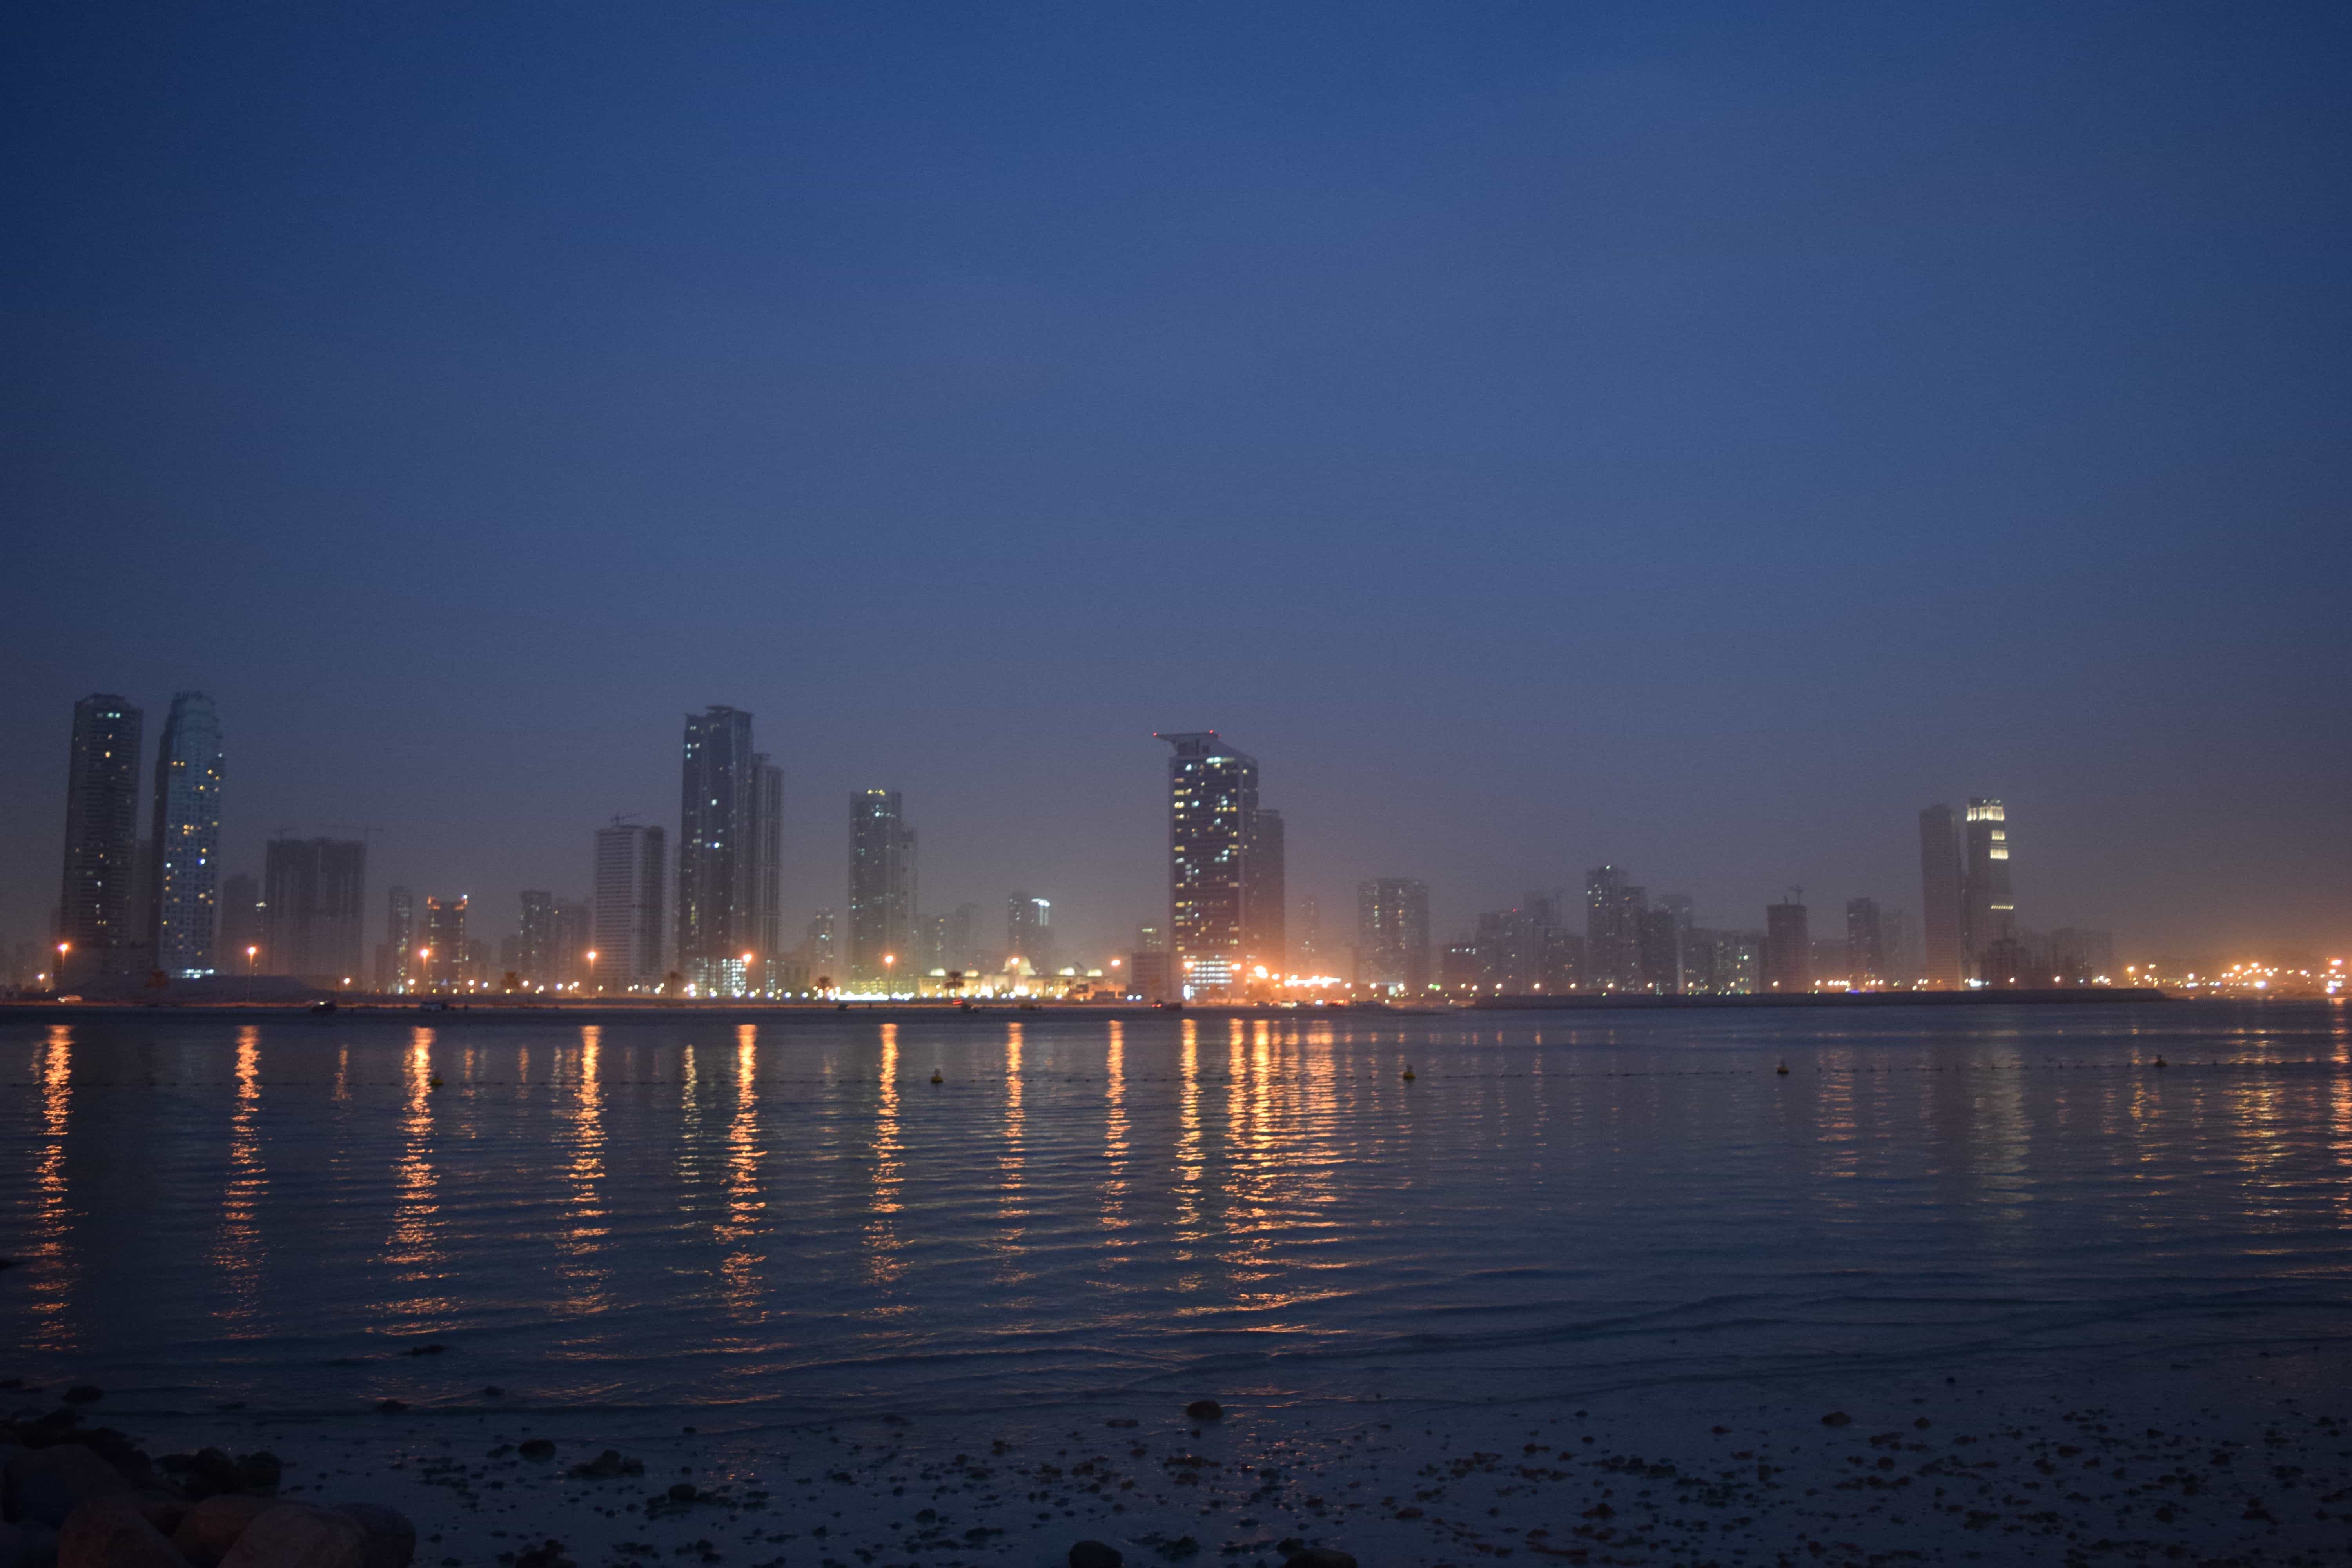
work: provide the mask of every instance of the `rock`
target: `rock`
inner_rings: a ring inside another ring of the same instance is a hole
[[[1842,1427],[1851,1424],[1852,1418],[1849,1415],[1842,1411],[1834,1411],[1821,1417],[1821,1425],[1832,1427]]]
[[[396,1398],[385,1398],[379,1402],[377,1408],[380,1413],[393,1415],[403,1413],[409,1408],[406,1403]]]
[[[363,1529],[363,1568],[410,1568],[417,1544],[415,1526],[406,1516],[393,1508],[355,1500],[336,1505],[334,1510],[352,1519]]]
[[[131,1494],[131,1500],[151,1524],[168,1538],[173,1535],[190,1510],[190,1504],[184,1500],[163,1491],[140,1489]]]
[[[522,1458],[533,1460],[551,1459],[557,1447],[551,1440],[541,1437],[528,1439],[518,1445],[517,1451]]]
[[[685,1503],[695,1501],[698,1495],[698,1489],[689,1482],[680,1481],[672,1485],[667,1491],[667,1498],[674,1502]]]
[[[9,1520],[59,1527],[78,1505],[91,1499],[131,1492],[131,1484],[121,1473],[90,1448],[79,1444],[59,1444],[42,1448],[19,1450],[8,1458],[4,1475],[0,1475],[0,1507]]]
[[[48,1526],[29,1522],[13,1524],[0,1523],[0,1568],[47,1568],[56,1562],[57,1532]]]
[[[1192,1402],[1185,1408],[1185,1414],[1189,1418],[1198,1421],[1209,1421],[1221,1419],[1223,1414],[1223,1406],[1215,1400],[1204,1398]]]
[[[1288,1556],[1284,1568],[1357,1568],[1357,1561],[1351,1554],[1328,1547],[1309,1547]]]
[[[267,1451],[257,1451],[236,1459],[236,1468],[240,1482],[247,1489],[257,1492],[274,1492],[279,1484],[282,1474],[282,1464],[276,1456]]]
[[[92,1497],[77,1504],[66,1520],[58,1537],[58,1568],[188,1568],[172,1543],[126,1495],[116,1494]]]
[[[86,1404],[94,1402],[103,1397],[103,1391],[95,1384],[76,1384],[66,1389],[61,1396],[66,1404]]]
[[[486,1385],[481,1391],[483,1397],[495,1398],[503,1396],[504,1392],[503,1388],[498,1385]]]
[[[310,1505],[279,1501],[255,1517],[221,1562],[218,1568],[365,1568],[365,1533],[360,1523],[344,1514]]]
[[[1073,1545],[1068,1552],[1068,1568],[1122,1568],[1123,1554],[1106,1542],[1095,1540],[1083,1540]]]
[[[563,1543],[551,1537],[539,1546],[525,1549],[515,1558],[515,1568],[575,1568],[575,1564],[565,1553]]]
[[[196,1568],[214,1568],[237,1541],[254,1519],[278,1505],[272,1499],[223,1492],[207,1498],[192,1507],[173,1535],[173,1545]]]
[[[642,1460],[624,1457],[617,1450],[606,1449],[594,1459],[572,1465],[569,1472],[572,1476],[591,1479],[607,1479],[625,1475],[640,1475],[645,1471]]]

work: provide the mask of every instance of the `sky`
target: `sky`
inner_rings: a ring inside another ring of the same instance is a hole
[[[849,793],[904,791],[927,910],[1052,896],[1072,946],[1108,951],[1165,909],[1165,752],[1153,731],[1213,728],[1261,760],[1263,801],[1286,813],[1292,887],[1344,932],[1360,878],[1425,879],[1441,936],[1605,860],[1733,925],[1796,887],[1825,926],[1850,896],[1917,907],[1916,810],[1983,794],[2008,801],[2021,921],[2114,929],[2128,952],[2352,948],[2351,527],[2352,14],[2335,5],[26,5],[0,23],[0,937],[39,937],[57,896],[71,703],[108,690],[146,708],[150,749],[175,689],[211,692],[226,731],[225,868],[257,870],[271,834],[366,831],[372,888],[470,894],[495,935],[524,887],[585,893],[592,828],[619,812],[674,827],[683,715],[716,702],[746,709],[785,775],[791,918],[844,902]]]

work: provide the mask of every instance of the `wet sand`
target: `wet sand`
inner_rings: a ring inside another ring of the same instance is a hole
[[[669,1414],[451,1407],[362,1417],[92,1412],[156,1451],[205,1442],[270,1448],[287,1461],[288,1496],[387,1501],[416,1519],[425,1568],[513,1563],[551,1539],[581,1568],[661,1560],[796,1568],[1057,1564],[1078,1539],[1108,1540],[1135,1564],[1212,1561],[1273,1564],[1298,1542],[1340,1547],[1373,1566],[1465,1564],[1505,1555],[1594,1564],[2032,1563],[2333,1563],[2352,1560],[2352,1357],[2334,1341],[2262,1352],[2236,1348],[2201,1363],[1977,1385],[1969,1377],[1861,1371],[1844,1385],[1693,1385],[1630,1389],[1518,1406],[1263,1405],[1226,1390],[1224,1419],[1194,1423],[1178,1406],[1054,1408],[1013,1415],[771,1424],[753,1406]],[[644,1464],[643,1474],[585,1479],[569,1471],[610,1447]],[[524,1458],[518,1444],[551,1439],[552,1458]]]

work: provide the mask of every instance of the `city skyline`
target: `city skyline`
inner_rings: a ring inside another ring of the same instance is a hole
[[[704,992],[806,990],[823,982],[875,990],[937,973],[992,973],[1015,959],[1042,974],[1072,963],[1159,976],[1146,952],[1168,951],[1167,991],[1218,994],[1255,970],[1477,994],[1557,990],[1699,993],[1809,986],[1815,977],[1888,984],[2021,984],[2036,974],[2084,979],[2116,967],[2115,933],[2083,924],[2021,923],[2016,909],[2007,803],[1988,795],[1920,809],[1916,914],[1896,894],[1847,894],[1842,935],[1811,935],[1798,887],[1769,902],[1760,930],[1737,917],[1701,926],[1691,893],[1651,893],[1609,863],[1586,872],[1582,931],[1569,923],[1565,892],[1528,892],[1512,908],[1445,923],[1421,879],[1367,879],[1357,883],[1358,931],[1342,964],[1288,953],[1284,818],[1257,802],[1258,761],[1209,732],[1167,732],[1171,910],[1134,943],[1088,934],[1065,948],[1051,899],[1019,889],[1007,895],[1003,944],[992,952],[976,939],[977,903],[929,910],[916,897],[915,837],[898,792],[869,789],[853,795],[844,948],[819,935],[834,914],[826,889],[802,942],[782,940],[803,927],[782,895],[783,768],[751,744],[751,714],[719,704],[688,718],[681,823],[706,840],[701,867],[668,868],[665,828],[619,816],[596,830],[584,895],[521,889],[512,924],[481,908],[459,952],[423,952],[411,888],[395,884],[381,933],[367,922],[366,842],[274,837],[260,877],[222,870],[213,849],[190,858],[217,913],[179,942],[218,943],[218,972],[299,975],[396,988],[425,979],[529,973],[529,984],[625,990],[681,984]],[[66,854],[67,892],[42,948],[67,937],[69,904],[87,932],[119,924],[128,940],[71,942],[86,982],[160,964],[170,870],[154,846],[167,827],[210,847],[220,832],[220,719],[205,693],[181,691],[159,742],[151,798],[156,837],[135,837],[126,862],[120,847],[124,797],[136,793],[142,710],[104,692],[75,704],[66,817],[87,847]],[[697,887],[726,921],[726,956],[686,973]],[[426,894],[426,908],[460,931],[472,894]],[[1302,933],[1319,925],[1319,894],[1298,897]],[[121,913],[111,913],[118,861],[132,868]],[[162,971],[169,980],[215,972],[185,965]],[[1419,933],[1397,947],[1400,918]],[[675,897],[676,937],[663,915]]]

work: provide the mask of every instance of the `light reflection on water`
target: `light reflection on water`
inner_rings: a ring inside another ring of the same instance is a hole
[[[1,1025],[0,1140],[24,1152],[0,1207],[0,1335],[110,1388],[194,1389],[281,1408],[341,1407],[398,1377],[404,1398],[455,1397],[491,1381],[545,1403],[674,1405],[752,1399],[817,1410],[1006,1405],[1215,1375],[1220,1388],[1276,1397],[1489,1397],[1952,1356],[2168,1356],[2218,1342],[2329,1338],[2352,1298],[2352,1038],[2341,1009],[2171,1007],[1829,1016],[1701,1014],[1454,1019],[1252,1018],[631,1021],[127,1018]],[[464,1369],[395,1356],[425,1335],[463,1345]]]

